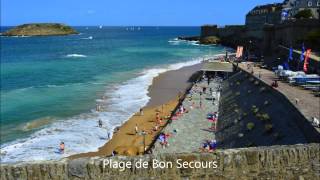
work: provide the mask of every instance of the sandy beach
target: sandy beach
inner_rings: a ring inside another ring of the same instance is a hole
[[[192,66],[184,67],[178,70],[169,71],[161,74],[157,77],[153,79],[153,84],[149,88],[149,92],[148,94],[151,98],[147,105],[143,109],[143,116],[138,112],[122,125],[119,129],[113,136],[111,140],[109,141],[96,152],[93,152],[78,154],[68,157],[72,159],[82,157],[107,156],[111,155],[114,150],[119,154],[128,155],[136,155],[144,153],[144,144],[146,149],[153,141],[155,137],[164,127],[168,119],[164,117],[170,116],[172,112],[177,106],[179,102],[179,97],[192,83],[188,81],[193,74],[201,69],[202,64],[197,64]],[[160,116],[163,120],[157,131],[153,130],[156,124],[156,112],[159,112]],[[144,131],[146,132],[145,138],[141,133],[135,134],[135,128],[136,124],[139,132]]]

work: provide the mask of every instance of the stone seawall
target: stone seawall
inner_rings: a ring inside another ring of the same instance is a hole
[[[108,158],[117,161],[134,162],[140,160],[148,162],[151,165],[144,169],[130,168],[120,171],[119,169],[103,168],[103,158],[98,158],[70,160],[65,160],[54,162],[49,161],[38,163],[25,163],[10,165],[1,165],[1,180],[32,179],[120,179],[215,179],[282,179],[320,179],[320,144],[299,144],[301,145],[280,146],[219,150],[213,153],[168,154],[158,155],[159,156],[150,155],[131,157],[125,157],[121,156]],[[156,169],[151,166],[153,158],[161,161],[174,162],[178,159],[188,162],[193,161],[216,161],[218,166],[216,169],[212,168],[188,169],[177,168],[174,164],[172,168]]]

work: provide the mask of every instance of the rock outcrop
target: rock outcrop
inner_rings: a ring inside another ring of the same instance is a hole
[[[214,44],[218,44],[220,43],[220,39],[218,37],[214,36],[209,36],[205,37],[201,37],[200,40],[200,44],[206,44],[204,45]]]
[[[77,34],[79,33],[69,26],[57,23],[35,23],[31,24],[26,24],[20,25],[3,33],[2,35],[5,36],[45,36],[64,35]]]
[[[100,157],[83,159],[66,160],[36,163],[26,163],[6,165],[1,164],[0,168],[1,180],[30,179],[120,179],[193,179],[233,179],[244,180],[253,179],[320,179],[320,144],[299,144],[301,145],[279,146],[218,150],[213,153],[166,154],[158,155],[150,155],[131,157],[126,157],[120,156],[104,158]],[[134,163],[140,160],[149,164],[146,168],[137,168],[135,165],[130,168],[126,168],[122,171],[118,168],[111,168],[108,166],[103,167],[103,160],[111,160],[119,162],[129,162]],[[178,168],[175,162],[179,159],[185,162],[197,161],[200,162],[216,162],[217,168]],[[152,162],[154,159],[166,162],[173,162],[172,168],[152,168]]]

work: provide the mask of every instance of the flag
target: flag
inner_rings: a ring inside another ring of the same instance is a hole
[[[291,62],[289,61],[293,60],[293,48],[291,46],[289,50],[288,62]]]
[[[308,71],[308,63],[309,65],[308,60],[311,53],[311,49],[307,49],[304,61],[303,69],[305,73],[306,72]]]
[[[304,55],[305,51],[304,42],[302,45],[302,49],[300,57],[300,62],[303,62],[304,60]]]

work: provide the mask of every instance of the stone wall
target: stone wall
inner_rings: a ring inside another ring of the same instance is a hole
[[[150,166],[144,169],[130,168],[123,171],[107,167],[103,169],[103,158],[80,159],[74,160],[65,160],[53,162],[31,163],[24,163],[12,165],[1,165],[1,180],[32,179],[39,179],[43,180],[48,179],[103,179],[105,180],[112,179],[169,179],[235,179],[239,180],[258,179],[320,179],[320,144],[300,144],[301,145],[263,147],[222,150],[218,150],[213,153],[168,154],[161,155],[157,156],[149,155],[133,157],[114,157],[108,158],[117,161],[135,162],[139,160],[145,161],[150,163],[154,159],[170,162],[176,162],[177,158],[187,162],[196,161],[216,161],[218,166],[216,169],[212,168],[192,169],[193,168],[180,169],[173,165],[173,168],[155,169]]]

